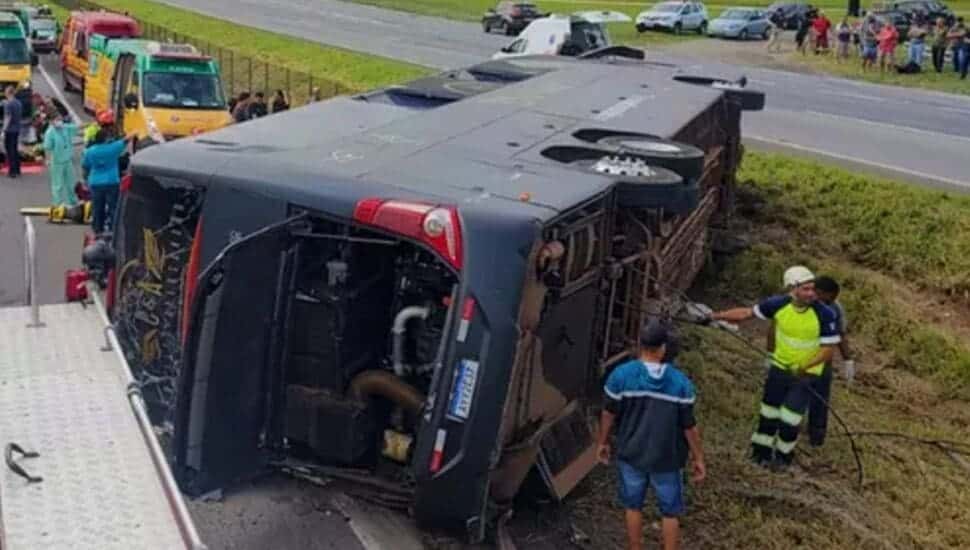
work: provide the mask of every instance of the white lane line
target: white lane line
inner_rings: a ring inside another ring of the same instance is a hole
[[[861,118],[849,117],[809,110],[804,113],[817,117],[827,118],[831,120],[835,120],[847,124],[861,124],[896,132],[903,132],[950,141],[954,140],[970,142],[970,137],[968,137],[937,132],[906,126],[902,126],[889,123],[874,121]]]
[[[827,88],[818,88],[817,92],[822,94],[850,99],[857,99],[869,102],[875,102],[880,103],[890,101],[895,101],[899,102],[900,100],[858,93],[849,92]]]
[[[925,181],[936,181],[964,190],[970,189],[970,181],[961,181],[943,176],[933,175],[888,164],[866,160],[806,146],[796,144],[777,138],[769,138],[748,134],[743,138],[751,140],[817,155],[843,161],[848,163],[868,166],[885,171],[900,173]]]
[[[62,102],[62,103],[68,111],[73,121],[77,124],[83,123],[82,119],[79,117],[65,97],[60,89],[49,75],[42,65],[37,65],[39,71],[46,81],[57,99]]]

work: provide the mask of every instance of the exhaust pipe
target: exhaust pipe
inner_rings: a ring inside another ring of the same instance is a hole
[[[355,376],[350,385],[349,393],[352,398],[363,403],[368,397],[377,396],[383,397],[395,403],[414,417],[420,416],[426,398],[421,392],[395,375],[387,371],[379,370],[367,370]]]
[[[404,363],[404,347],[407,322],[413,318],[427,319],[429,312],[428,307],[410,306],[402,309],[395,317],[392,330],[393,338],[393,348],[392,352],[393,370],[398,377],[404,377],[406,366]]]

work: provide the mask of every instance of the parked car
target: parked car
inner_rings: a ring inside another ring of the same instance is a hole
[[[741,7],[742,8],[728,8],[719,16],[710,22],[708,29],[708,35],[713,36],[745,40],[751,38],[768,39],[770,32],[771,24],[767,16],[767,12],[762,9]]]
[[[56,50],[60,30],[59,25],[56,19],[48,17],[41,17],[30,20],[30,39],[33,50],[38,53],[50,53]]]
[[[772,4],[765,10],[769,18],[773,14],[777,12],[781,14],[782,28],[786,30],[796,30],[801,22],[813,8],[809,4],[798,2],[785,1],[783,2],[776,2]]]
[[[684,31],[693,30],[700,34],[705,34],[708,24],[708,14],[703,2],[686,2],[670,1],[659,3],[647,10],[640,13],[636,19],[636,28],[641,33],[647,30],[666,30],[678,34]]]
[[[932,0],[900,0],[895,2],[891,2],[886,6],[888,10],[899,12],[908,18],[911,24],[917,13],[921,13],[926,16],[928,21],[932,23],[939,18],[943,18],[950,26],[955,22],[955,14],[945,4]]]
[[[498,29],[508,35],[517,35],[533,21],[547,15],[540,12],[535,4],[518,2],[502,1],[494,8],[488,10],[482,17],[482,24],[484,32],[488,33]]]
[[[597,51],[603,52],[612,48],[620,55],[642,58],[642,51],[640,56],[632,55],[633,49],[613,46],[605,24],[612,23],[627,23],[631,21],[630,17],[620,12],[600,11],[576,12],[570,16],[554,15],[534,21],[512,42],[493,55],[493,59],[500,59],[533,55],[553,55],[580,56]]]

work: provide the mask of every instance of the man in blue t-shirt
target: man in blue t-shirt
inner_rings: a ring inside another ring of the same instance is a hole
[[[604,387],[605,401],[598,438],[598,457],[601,463],[608,464],[611,454],[615,454],[619,477],[619,497],[624,508],[629,550],[642,549],[642,511],[648,483],[654,489],[661,515],[664,550],[671,550],[678,547],[680,535],[679,518],[684,512],[682,470],[690,454],[693,464],[693,481],[699,483],[706,477],[706,470],[700,434],[694,416],[695,390],[689,379],[672,364],[663,362],[670,339],[668,326],[654,321],[643,328],[640,335],[640,357],[620,365],[611,372]],[[614,453],[607,441],[616,423]]]

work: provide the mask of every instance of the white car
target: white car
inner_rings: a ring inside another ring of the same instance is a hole
[[[699,34],[706,33],[709,20],[707,10],[703,3],[690,1],[669,1],[656,4],[647,10],[640,13],[636,18],[636,27],[639,32],[656,29],[669,31],[678,34],[684,31],[694,30]]]
[[[521,32],[517,38],[492,56],[492,60],[533,55],[554,55],[577,56],[595,50],[606,48],[612,45],[606,26],[607,23],[630,22],[630,17],[620,12],[602,11],[588,11],[565,15],[553,15],[533,21]]]

